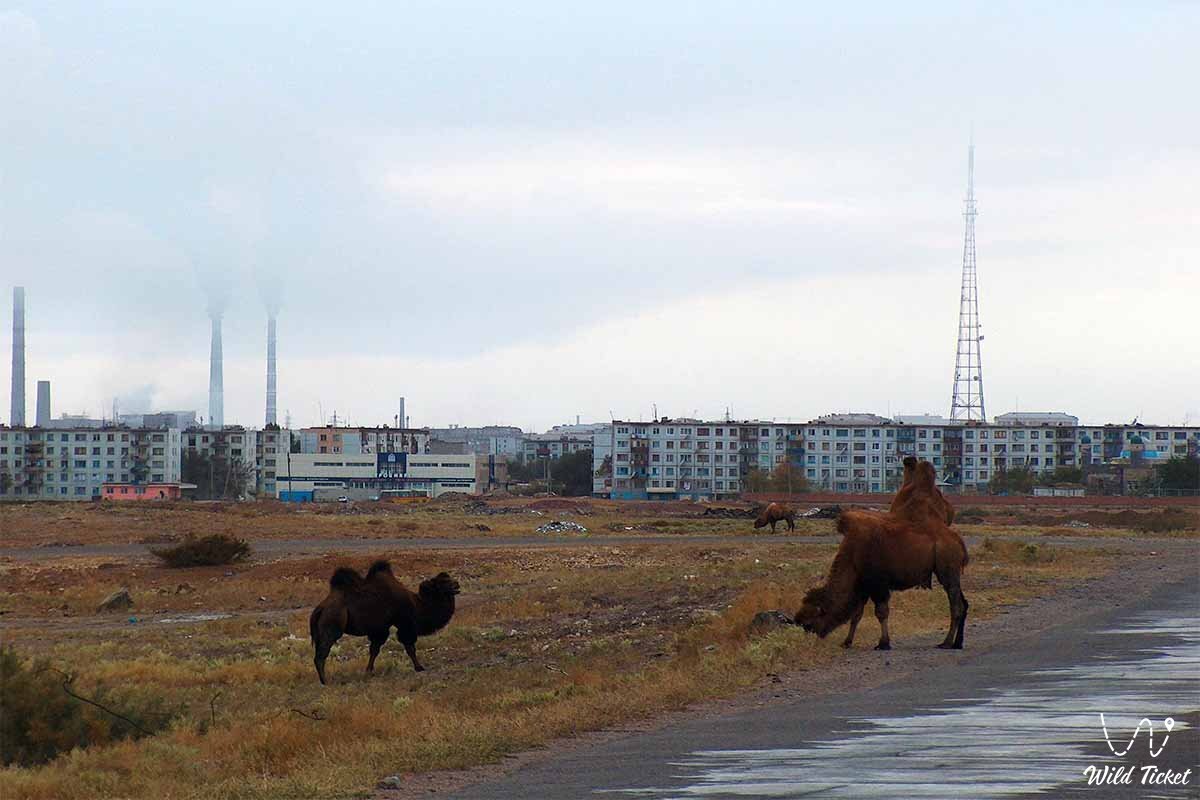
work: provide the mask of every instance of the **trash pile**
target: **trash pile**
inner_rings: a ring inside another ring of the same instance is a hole
[[[515,514],[525,514],[537,516],[544,516],[544,512],[536,509],[519,506],[492,506],[481,500],[472,500],[464,505],[463,512],[468,515],[484,515],[489,516]]]
[[[815,519],[835,519],[841,514],[842,510],[840,504],[827,507],[814,507],[799,515],[804,518]]]
[[[752,509],[746,509],[722,507],[707,507],[702,516],[708,517],[727,518],[751,518],[756,516],[756,512]]]
[[[537,527],[535,530],[539,533],[565,533],[570,532],[585,533],[589,530],[584,526],[569,520],[554,520]]]

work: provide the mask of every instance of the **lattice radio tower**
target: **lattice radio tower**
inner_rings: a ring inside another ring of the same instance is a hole
[[[968,151],[968,178],[964,212],[965,227],[956,360],[950,419],[955,420],[986,422],[980,345],[983,340],[978,310],[978,291],[976,265],[975,230],[976,206],[974,190],[974,145],[971,141]]]

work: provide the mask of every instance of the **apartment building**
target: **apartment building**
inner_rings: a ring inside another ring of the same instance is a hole
[[[829,491],[862,493],[893,491],[899,486],[903,459],[905,455],[918,455],[940,466],[942,461],[941,427],[932,426],[899,425],[890,419],[867,413],[828,414],[810,422],[804,428],[803,475],[812,487]],[[933,429],[939,431],[936,437],[932,434]]]
[[[255,474],[256,496],[261,497],[275,497],[277,493],[276,486],[276,478],[280,464],[290,451],[291,443],[291,431],[273,426],[269,426],[257,432],[255,444]]]
[[[557,433],[551,432],[542,434],[527,434],[522,443],[521,460],[527,463],[549,458],[554,460],[568,454],[586,450],[594,450],[593,433]]]
[[[997,473],[1025,468],[1039,474],[1053,474],[1059,467],[1152,466],[1173,457],[1196,456],[1200,451],[1200,426],[1080,425],[1077,417],[1059,412],[1003,414],[990,423],[964,423],[933,415],[899,415],[892,419],[869,413],[827,414],[802,425],[759,421],[709,422],[687,419],[613,423],[610,497],[621,499],[716,499],[738,495],[750,470],[772,471],[785,462],[799,468],[811,487],[827,491],[854,493],[894,492],[902,482],[902,461],[909,454],[932,463],[946,492],[983,493]]]
[[[770,471],[786,461],[797,465],[803,454],[803,429],[801,425],[756,421],[710,421],[665,418],[650,422],[614,421],[612,437],[612,497],[619,499],[686,499],[703,500],[735,497],[741,490],[745,476],[752,470]]]
[[[385,426],[379,427],[344,427],[325,426],[321,427],[304,428],[299,431],[301,453],[333,454],[418,453],[428,452],[431,435],[429,429],[393,428]]]
[[[440,441],[462,443],[464,447],[464,452],[472,452],[481,455],[492,455],[510,459],[519,458],[522,454],[522,446],[525,434],[520,428],[511,426],[489,426],[475,427],[452,426],[445,428],[431,428],[430,433],[433,438]]]
[[[245,428],[241,426],[227,426],[219,430],[208,428],[194,427],[182,432],[180,436],[181,450],[183,454],[192,453],[200,454],[209,458],[240,462],[250,476],[247,486],[248,493],[256,493],[260,482],[258,430]]]
[[[593,432],[592,439],[593,462],[592,466],[593,480],[593,488],[592,493],[594,497],[610,497],[613,486],[612,454],[613,450],[613,427],[610,423]]]
[[[119,426],[95,427],[87,424],[76,428],[61,427],[49,428],[0,426],[0,501],[63,500],[90,500],[102,497],[104,483],[146,484],[179,482],[181,478],[181,432],[173,428],[148,429]]]
[[[1049,474],[1062,467],[1094,467],[1134,459],[1152,465],[1176,456],[1196,455],[1200,428],[1135,425],[1080,426],[1076,417],[1058,412],[1003,414],[990,423],[958,423],[936,416],[898,416],[893,420],[871,415],[832,415],[815,420],[806,431],[805,475],[813,485],[835,491],[863,492],[894,491],[900,483],[902,459],[909,454],[931,462],[937,470],[940,482],[951,491],[984,492],[997,473],[1013,469],[1027,469],[1039,474]]]

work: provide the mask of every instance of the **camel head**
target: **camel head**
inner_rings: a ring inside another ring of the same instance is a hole
[[[754,528],[757,529],[762,528],[769,524],[765,512],[755,519]]]
[[[903,483],[907,484],[912,481],[918,465],[918,459],[910,455],[903,458]]]
[[[451,599],[460,592],[460,584],[446,572],[442,572],[434,577],[423,581],[419,587],[419,594],[423,599],[432,600],[444,600]]]
[[[917,466],[914,478],[920,486],[930,492],[934,491],[936,484],[936,471],[933,465],[927,461],[921,461]]]
[[[814,633],[823,638],[837,625],[833,623],[831,610],[832,600],[829,590],[826,586],[820,586],[808,591],[803,600],[801,607],[794,616],[794,622],[807,632]]]

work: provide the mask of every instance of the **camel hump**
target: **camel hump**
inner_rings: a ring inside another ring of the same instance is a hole
[[[338,567],[330,578],[330,587],[334,590],[351,589],[361,583],[362,579],[356,571],[348,567]]]
[[[389,575],[393,575],[390,563],[386,560],[381,559],[374,562],[368,570],[366,578],[369,580],[379,573],[385,573]]]

